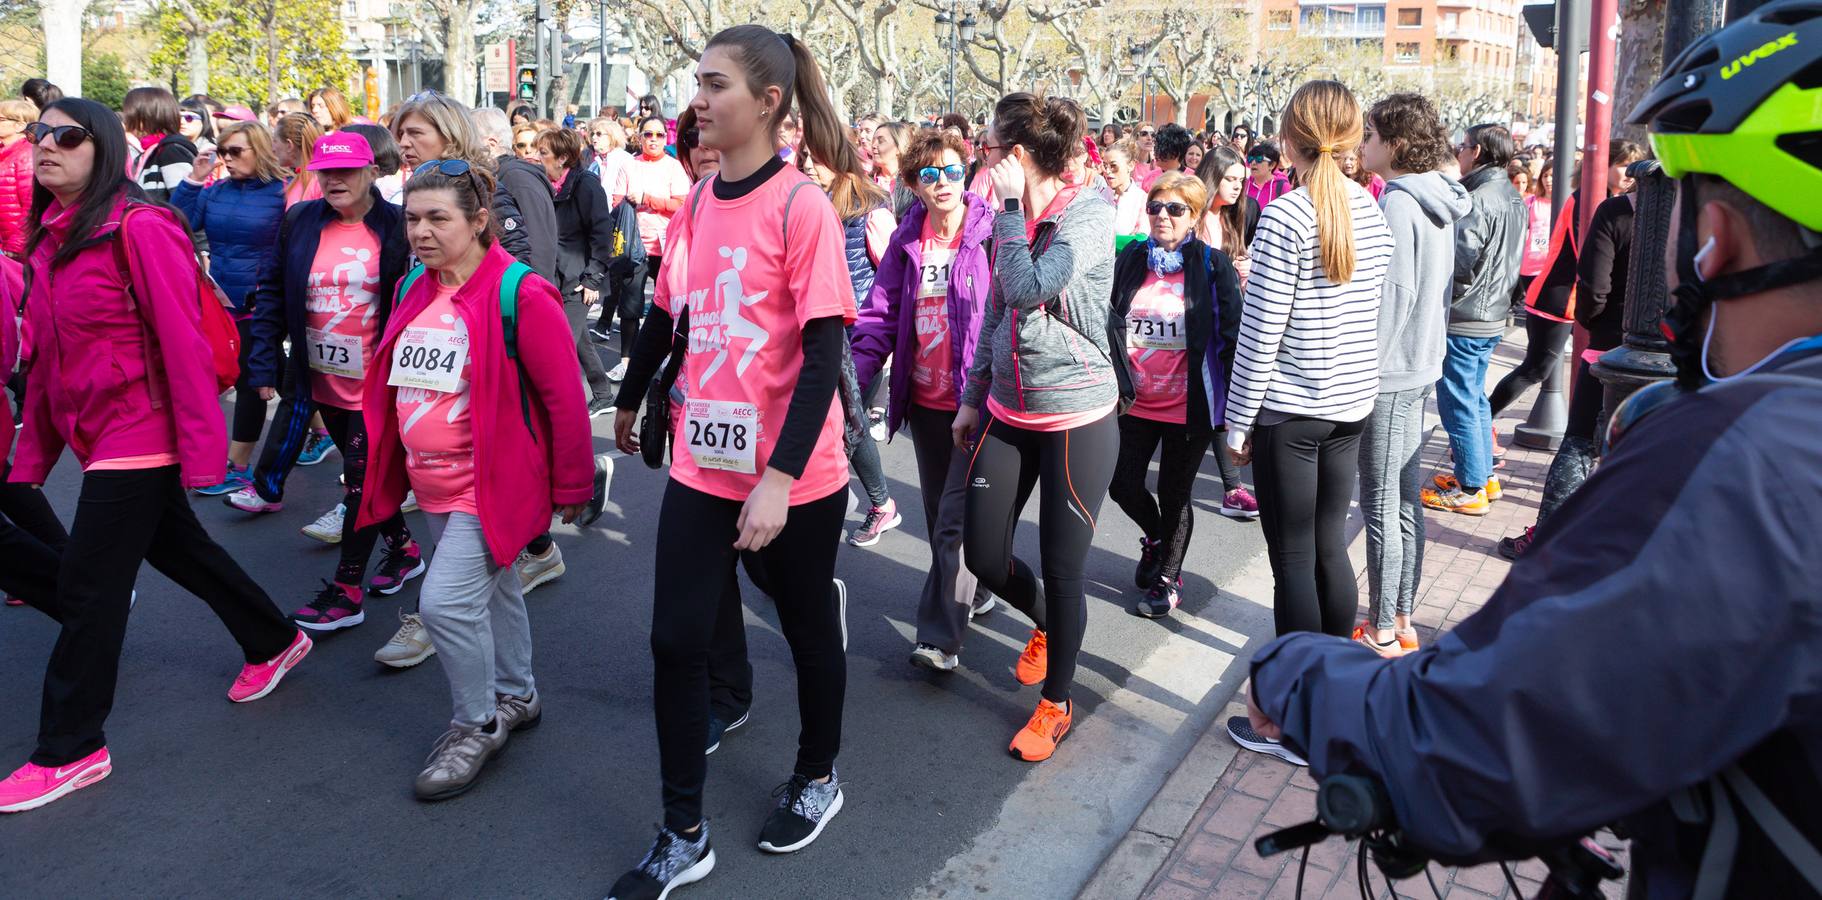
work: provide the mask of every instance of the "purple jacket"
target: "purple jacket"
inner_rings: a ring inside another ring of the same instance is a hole
[[[874,288],[861,309],[852,337],[852,354],[861,391],[865,393],[890,354],[902,362],[891,371],[888,423],[890,433],[895,435],[902,425],[911,395],[911,360],[916,350],[915,301],[921,261],[920,243],[927,212],[921,199],[908,208],[878,265]],[[993,214],[983,199],[971,193],[963,193],[966,208],[961,243],[950,269],[948,315],[950,333],[960,339],[951,342],[951,359],[958,400],[979,340],[977,325],[992,286],[989,241],[992,235]]]

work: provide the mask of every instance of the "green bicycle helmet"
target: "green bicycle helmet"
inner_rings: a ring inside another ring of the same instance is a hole
[[[1673,60],[1662,79],[1631,112],[1628,122],[1649,125],[1651,145],[1666,174],[1675,179],[1701,173],[1719,177],[1784,216],[1813,231],[1822,231],[1822,0],[1777,0],[1694,42]]]

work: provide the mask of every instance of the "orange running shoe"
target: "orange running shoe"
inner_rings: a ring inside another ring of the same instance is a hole
[[[1020,683],[1028,686],[1038,684],[1045,680],[1047,672],[1047,638],[1045,632],[1033,630],[1030,638],[1015,665],[1015,676]]]
[[[1395,632],[1400,646],[1404,653],[1414,653],[1420,649],[1419,638],[1414,628],[1406,631],[1399,631]]]
[[[1452,512],[1474,516],[1484,516],[1490,511],[1490,504],[1484,490],[1468,494],[1456,489],[1440,490],[1433,488],[1425,488],[1420,491],[1420,501],[1424,507],[1434,510]]]
[[[1498,477],[1490,477],[1484,488],[1488,502],[1500,500],[1503,495],[1503,489]],[[1433,482],[1436,487],[1444,492],[1457,489],[1457,479],[1451,474],[1443,473],[1435,476]]]
[[[1013,757],[1024,761],[1035,762],[1049,759],[1072,725],[1071,705],[1059,706],[1046,699],[1040,699],[1039,705],[1026,725],[1016,733],[1009,747],[1009,752]]]

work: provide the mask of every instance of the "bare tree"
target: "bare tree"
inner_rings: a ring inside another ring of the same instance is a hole
[[[1151,54],[1163,63],[1154,69],[1160,89],[1171,99],[1174,109],[1173,120],[1180,125],[1187,125],[1190,102],[1197,89],[1212,85],[1221,66],[1225,61],[1221,47],[1226,36],[1241,32],[1247,22],[1243,13],[1203,7],[1199,10],[1172,9],[1163,16],[1157,42]]]
[[[1167,32],[1161,28],[1144,35],[1135,29],[1136,18],[1109,10],[1098,0],[1075,0],[1051,5],[1045,11],[1045,21],[1062,40],[1073,58],[1076,88],[1072,93],[1094,112],[1100,122],[1111,122],[1116,119],[1123,94],[1132,81],[1129,65],[1135,49],[1144,59],[1154,59]]]
[[[969,70],[987,93],[995,97],[1024,88],[1042,30],[1028,17],[1015,17],[1015,13],[1025,13],[1031,6],[1023,0],[970,0],[986,26],[977,30],[975,39],[962,48],[962,56]],[[936,12],[950,12],[952,4],[947,0],[916,0],[917,5]],[[988,57],[985,66],[977,53]]]
[[[45,37],[46,76],[70,96],[80,96],[82,92],[82,17],[90,0],[39,0],[40,15]]]

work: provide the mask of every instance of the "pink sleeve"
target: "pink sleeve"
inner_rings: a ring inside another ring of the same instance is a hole
[[[529,380],[549,418],[551,430],[550,440],[551,502],[556,506],[587,502],[592,495],[594,470],[592,434],[582,389],[581,372],[568,325],[555,289],[548,282],[534,276],[523,281],[518,337],[529,352],[519,353]]]
[[[668,171],[669,194],[674,197],[684,197],[689,193],[691,186],[688,175],[680,161],[673,157],[669,157]]]
[[[676,296],[683,293],[684,276],[687,272],[689,227],[687,214],[675,214],[668,220],[663,245],[668,251],[663,255],[661,270],[653,275],[654,294],[653,301],[655,307],[664,309],[674,320],[682,314],[675,301]]]
[[[881,207],[868,215],[865,225],[865,238],[870,259],[876,268],[889,246],[891,237],[897,225],[889,207]]]
[[[795,302],[800,327],[816,319],[840,315],[846,325],[856,322],[857,309],[844,251],[844,231],[827,197],[817,189],[800,190],[795,202],[789,205],[789,219],[786,225],[785,263],[789,287]]]
[[[163,373],[151,372],[148,377],[163,377],[169,395],[168,410],[173,419],[184,487],[201,487],[219,483],[225,475],[226,425],[220,409],[213,354],[201,330],[197,262],[189,237],[166,211],[154,210],[131,215],[127,244],[133,288],[163,361]]]

